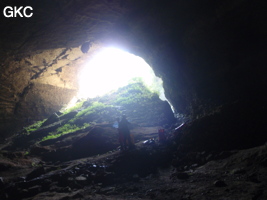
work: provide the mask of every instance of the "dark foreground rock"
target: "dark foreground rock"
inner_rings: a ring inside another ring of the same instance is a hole
[[[266,145],[249,149],[234,152],[226,158],[211,160],[205,164],[194,165],[188,169],[190,162],[179,163],[180,169],[165,164],[170,162],[173,158],[168,156],[172,151],[172,145],[164,145],[156,143],[152,145],[139,143],[134,150],[122,152],[115,151],[93,157],[54,164],[53,165],[43,162],[41,167],[34,168],[28,174],[24,174],[26,178],[9,178],[2,176],[0,195],[1,200],[24,200],[67,199],[71,200],[78,199],[164,199],[219,199],[223,198],[230,199],[266,199],[267,195],[265,190],[267,177],[266,165],[267,149]],[[192,157],[196,164],[198,164],[198,159]]]
[[[249,99],[248,101],[239,101],[223,105],[214,110],[213,112],[200,118],[185,124],[180,128],[175,131],[177,138],[184,147],[192,150],[193,151],[203,151],[207,150],[212,151],[219,151],[237,149],[242,149],[251,148],[255,146],[263,145],[267,140],[267,135],[266,117],[266,108],[264,100],[258,101],[256,105],[252,103]]]

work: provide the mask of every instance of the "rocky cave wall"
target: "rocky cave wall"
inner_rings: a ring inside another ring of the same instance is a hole
[[[178,112],[194,117],[207,112],[215,106],[245,98],[264,98],[264,91],[266,84],[265,76],[266,32],[265,1],[254,2],[246,0],[216,1],[208,0],[203,1],[145,0],[74,0],[64,1],[60,0],[30,1],[14,1],[1,1],[1,10],[8,5],[19,6],[24,4],[32,6],[34,15],[30,18],[5,18],[1,15],[0,34],[1,71],[0,110],[1,132],[2,136],[14,127],[14,122],[21,125],[29,121],[43,118],[56,111],[69,101],[77,91],[77,74],[80,68],[100,47],[112,45],[122,48],[145,59],[153,68],[156,74],[163,79],[166,96]],[[81,47],[85,42],[89,42],[89,49],[87,53],[81,51]]]

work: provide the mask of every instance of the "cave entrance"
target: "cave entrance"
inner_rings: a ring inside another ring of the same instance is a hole
[[[77,95],[64,111],[62,112],[67,113],[74,109],[80,111],[75,117],[78,124],[75,125],[81,126],[85,123],[104,123],[108,124],[113,123],[114,119],[123,114],[127,116],[133,124],[138,124],[144,126],[151,127],[169,125],[174,122],[174,113],[172,107],[167,100],[164,93],[163,82],[161,78],[157,77],[152,69],[142,58],[115,48],[103,48],[91,57],[91,59],[82,66],[78,75],[79,85],[79,90]],[[83,118],[78,120],[79,117]]]
[[[101,96],[109,92],[114,91],[121,87],[128,85],[132,81],[137,79],[143,82],[146,87],[150,90],[159,94],[159,98],[164,101],[167,100],[165,96],[161,78],[157,77],[152,69],[142,58],[129,53],[119,49],[110,47],[108,48],[104,48],[91,58],[89,62],[84,66],[82,68],[79,74],[79,91],[77,97],[78,99],[83,98],[93,98],[97,96]]]

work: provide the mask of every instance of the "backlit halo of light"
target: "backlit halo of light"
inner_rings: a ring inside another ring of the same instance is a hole
[[[91,98],[103,95],[111,91],[119,88],[128,84],[131,79],[140,77],[147,87],[153,89],[159,93],[162,100],[166,100],[164,93],[164,90],[162,86],[162,81],[160,78],[156,77],[152,69],[142,58],[126,52],[116,48],[105,48],[96,55],[84,66],[79,75],[79,87],[78,98]]]

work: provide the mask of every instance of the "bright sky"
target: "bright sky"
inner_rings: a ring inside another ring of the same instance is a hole
[[[94,58],[90,60],[86,66],[82,69],[79,75],[79,85],[80,89],[79,91],[78,98],[91,98],[102,95],[112,90],[118,89],[120,87],[127,85],[132,78],[138,77],[142,77],[142,78],[146,85],[151,86],[153,82],[157,82],[160,86],[161,98],[165,98],[164,91],[162,86],[162,82],[160,78],[156,77],[151,67],[140,57],[134,55],[115,48],[103,48],[103,50],[97,54]]]

